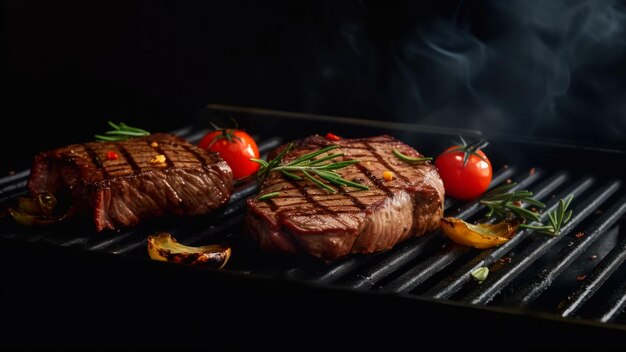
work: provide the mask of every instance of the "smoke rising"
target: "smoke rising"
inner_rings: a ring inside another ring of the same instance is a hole
[[[381,9],[366,2],[350,8],[344,5],[334,5],[328,8],[327,25],[332,33],[338,33],[339,43],[332,39],[325,53],[318,58],[324,82],[317,83],[327,89],[341,81],[352,80],[352,101],[375,108],[369,111],[373,118],[391,118],[418,123],[479,129],[487,133],[508,133],[583,141],[597,145],[609,144],[626,146],[626,5],[621,1],[567,0],[510,0],[506,1],[470,1],[458,2],[434,15],[420,16],[421,8],[405,3],[384,9],[374,17],[372,13]],[[376,95],[375,104],[367,99]]]

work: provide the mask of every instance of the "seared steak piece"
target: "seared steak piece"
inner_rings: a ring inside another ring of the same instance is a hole
[[[443,183],[435,167],[431,163],[410,164],[398,159],[391,151],[395,149],[410,157],[422,157],[414,149],[390,136],[385,135],[377,137],[331,141],[319,136],[308,137],[296,143],[293,148],[282,160],[286,163],[303,155],[331,145],[340,145],[330,153],[345,153],[343,160],[358,159],[360,163],[336,170],[342,177],[368,186],[370,190],[366,190],[330,185],[338,190],[335,194],[330,193],[305,180],[294,181],[286,178],[278,172],[271,173],[261,188],[260,194],[280,192],[279,196],[267,200],[249,199],[246,221],[249,231],[260,247],[266,250],[309,255],[331,261],[352,253],[370,253],[389,249],[398,243],[414,236],[420,236],[438,228],[443,213],[444,193]],[[386,181],[383,176],[384,171],[392,171],[393,179]]]
[[[143,219],[166,215],[187,216],[206,214],[227,202],[233,190],[232,170],[218,155],[193,145],[178,137],[167,134],[154,134],[149,136],[121,142],[93,142],[73,145],[39,154],[35,157],[27,187],[31,194],[47,191],[61,197],[70,197],[75,208],[92,216],[98,231],[137,225]]]

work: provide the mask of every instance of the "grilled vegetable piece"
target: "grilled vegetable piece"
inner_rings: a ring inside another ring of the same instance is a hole
[[[252,136],[243,130],[235,128],[226,128],[224,129],[216,129],[206,134],[198,144],[199,147],[219,154],[221,158],[225,160],[232,170],[234,179],[241,179],[247,177],[256,173],[259,168],[259,164],[250,160],[253,158],[259,158],[260,154],[256,143]]]
[[[12,217],[15,221],[21,225],[30,226],[42,225],[42,226],[55,224],[63,221],[71,217],[72,212],[68,212],[62,215],[57,217],[45,215],[38,215],[29,213],[20,209],[9,208],[9,212]]]
[[[42,192],[31,196],[22,196],[17,198],[17,208],[8,207],[8,212],[17,223],[27,226],[44,225],[50,225],[61,222],[69,218],[74,215],[73,207],[70,207],[65,213],[60,214],[57,208],[57,200],[55,196],[48,192]]]
[[[489,248],[500,245],[508,241],[514,234],[519,226],[518,222],[503,221],[496,224],[471,224],[459,219],[451,217],[446,217],[441,219],[441,228],[444,234],[452,240],[457,243],[481,249]]]
[[[489,159],[481,149],[487,146],[489,142],[482,140],[468,143],[461,137],[461,142],[455,146],[449,147],[435,159],[435,164],[444,183],[446,195],[462,200],[468,200],[479,196],[487,190],[492,179],[492,166]]]
[[[18,197],[18,208],[24,212],[35,215],[50,215],[55,208],[57,203],[57,200],[55,196],[48,192],[42,192],[32,196],[22,196]]]
[[[219,245],[210,245],[198,247],[187,246],[179,243],[169,233],[161,233],[157,235],[147,237],[147,247],[149,256],[155,260],[167,262],[181,263],[191,265],[200,265],[218,268],[222,268],[226,264],[230,257],[231,253],[230,247]]]

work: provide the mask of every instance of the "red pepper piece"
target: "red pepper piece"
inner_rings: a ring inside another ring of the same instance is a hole
[[[115,152],[111,151],[107,151],[106,154],[106,159],[109,160],[117,160],[119,159],[119,155]]]
[[[342,139],[341,137],[329,132],[325,135],[326,139],[333,141],[338,141]]]

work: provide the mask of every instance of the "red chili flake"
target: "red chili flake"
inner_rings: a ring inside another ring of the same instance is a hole
[[[585,274],[580,275],[576,276],[576,280],[578,281],[582,281],[588,276]]]
[[[504,257],[499,259],[498,258],[498,262],[503,264],[507,264],[511,262],[512,260],[512,258],[510,257]]]
[[[575,234],[575,238],[578,239],[582,238],[582,236],[583,238],[585,234],[583,232],[579,232]]]
[[[106,154],[106,159],[109,160],[117,160],[119,159],[119,155],[115,152],[111,151],[107,151]]]
[[[529,174],[530,176],[531,174],[531,176],[535,174],[536,170],[534,167],[530,169]]]
[[[589,257],[592,261],[593,260],[597,259],[598,256],[594,254],[595,255],[592,255]]]
[[[342,139],[341,137],[329,132],[325,135],[326,139],[333,141],[338,141]]]

